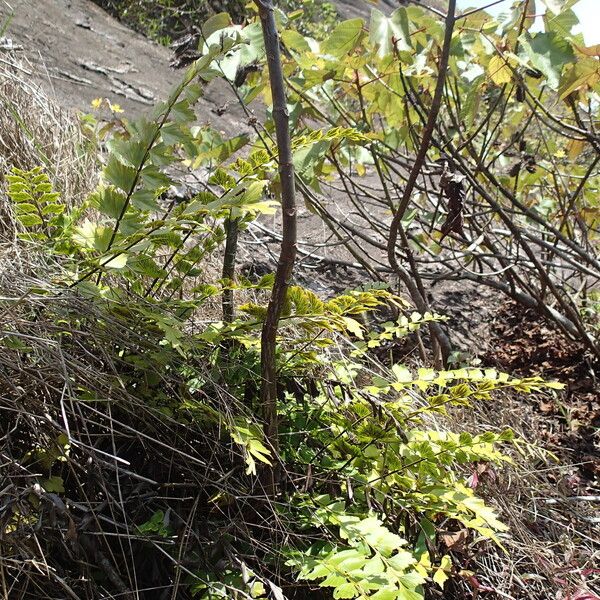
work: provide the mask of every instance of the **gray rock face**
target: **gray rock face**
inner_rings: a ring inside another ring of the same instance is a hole
[[[332,3],[337,7],[340,14],[343,18],[350,18],[359,17],[368,18],[373,7],[375,7],[382,11],[387,13],[391,12],[400,6],[399,0],[381,0],[375,4],[366,0],[338,0]]]

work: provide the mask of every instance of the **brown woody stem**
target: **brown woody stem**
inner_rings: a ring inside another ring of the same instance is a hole
[[[278,449],[277,388],[276,356],[276,340],[280,316],[294,265],[297,249],[297,234],[295,192],[295,181],[284,79],[281,62],[279,38],[274,17],[274,7],[271,0],[255,0],[261,21],[266,53],[273,104],[273,115],[277,142],[282,211],[282,237],[280,253],[272,292],[261,336],[261,385],[260,396],[265,424],[265,436],[275,454]],[[272,493],[278,477],[274,472],[266,486],[267,491]]]
[[[411,196],[424,163],[429,149],[438,116],[441,106],[449,60],[452,37],[455,21],[456,0],[448,0],[448,10],[445,21],[445,35],[439,64],[438,77],[435,90],[418,151],[411,170],[399,205],[391,222],[387,248],[388,258],[390,265],[409,290],[411,296],[419,311],[423,312],[428,309],[427,300],[418,289],[407,270],[398,262],[396,254],[396,247],[401,229],[402,219],[410,202]],[[447,360],[450,349],[449,340],[441,328],[437,323],[433,323],[430,327],[433,339],[440,346],[443,362]]]

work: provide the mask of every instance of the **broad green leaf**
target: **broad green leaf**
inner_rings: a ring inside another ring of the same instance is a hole
[[[250,139],[246,133],[232,138],[198,154],[194,159],[192,168],[197,168],[204,163],[211,161],[218,161],[218,163],[222,163],[229,158],[236,152],[249,143]]]
[[[255,181],[250,183],[242,195],[239,202],[235,202],[235,204],[242,207],[246,205],[250,205],[254,204],[260,200],[264,197],[264,192],[267,182],[265,181]]]
[[[43,193],[41,196],[39,200],[40,204],[47,203],[51,203],[55,202],[59,199],[60,195],[57,191],[53,193]]]
[[[179,123],[173,122],[168,122],[161,129],[161,138],[166,146],[171,146],[180,143],[187,143],[191,138],[189,131]]]
[[[330,573],[326,579],[319,583],[319,587],[337,587],[343,585],[347,582],[346,577],[335,573]]]
[[[369,517],[354,525],[349,525],[348,527],[340,529],[340,535],[349,537],[349,539],[355,538],[364,539],[371,547],[385,556],[389,555],[395,550],[404,545],[407,542],[381,524],[381,521],[375,517]]]
[[[572,33],[575,26],[579,24],[579,20],[576,14],[573,10],[564,10],[558,14],[554,14],[548,10],[544,16],[544,27],[546,32],[555,32],[561,36],[567,38],[572,37]]]
[[[136,170],[123,164],[116,156],[111,155],[103,172],[104,177],[107,182],[112,184],[119,189],[127,193],[131,193],[136,177]]]
[[[80,226],[76,228],[72,239],[77,243],[86,248],[93,249],[103,252],[107,249],[110,238],[113,230],[86,219]]]
[[[259,581],[256,581],[250,584],[250,594],[252,598],[265,598],[266,590],[263,583]]]
[[[115,219],[120,217],[126,202],[126,197],[122,192],[111,186],[101,186],[94,191],[90,197],[89,200],[91,206],[103,214]]]
[[[306,54],[311,52],[311,48],[308,42],[301,34],[294,30],[287,30],[281,33],[281,37],[284,44],[292,51],[296,52],[300,54]]]
[[[155,166],[163,168],[170,165],[178,159],[176,157],[169,146],[162,140],[155,144],[150,151],[148,157],[148,162],[152,162]],[[187,145],[192,141],[186,137],[186,139],[183,143]]]
[[[376,577],[384,574],[386,570],[385,564],[380,554],[376,553],[367,561],[363,568],[363,574],[371,577],[375,576]]]
[[[261,428],[252,423],[245,422],[243,418],[239,417],[235,421],[230,433],[232,438],[235,443],[242,445],[245,451],[244,456],[246,464],[246,474],[256,475],[256,467],[255,458],[264,463],[270,465],[272,464],[268,457],[272,453],[266,448],[262,442],[264,436]]]
[[[411,46],[410,39],[409,24],[406,9],[400,8],[394,11],[390,17],[387,16],[376,8],[372,8],[369,34],[369,42],[374,45],[378,46],[377,56],[384,57],[393,52],[394,47],[393,40],[395,40],[397,49],[400,51],[410,50]]]
[[[171,323],[175,323],[172,319],[170,323],[166,321],[160,321],[157,323],[160,328],[163,332],[166,341],[168,341],[175,349],[180,348],[183,335],[182,331],[177,327],[173,326]]]
[[[573,49],[567,41],[554,32],[550,33],[542,33],[540,32],[533,35],[523,34],[519,39],[526,53],[534,67],[538,69],[546,76],[549,86],[554,90],[558,89],[562,70],[565,65],[574,61],[574,54]]]
[[[221,12],[212,16],[205,21],[202,26],[202,33],[204,38],[207,39],[216,32],[229,27],[232,23],[231,18],[229,14],[225,12]]]
[[[491,507],[487,506],[483,500],[474,496],[473,496],[462,499],[462,504],[475,513],[476,517],[482,519],[491,527],[498,531],[507,531],[508,527],[498,520],[498,518],[495,512]]]
[[[167,227],[167,228],[156,231],[149,235],[152,242],[155,246],[166,246],[170,247],[174,249],[181,247],[183,243],[181,238],[179,234],[171,229]]]
[[[167,275],[166,271],[157,264],[151,257],[144,255],[139,255],[128,258],[127,266],[132,270],[143,275],[153,278],[162,278]]]
[[[487,33],[491,33],[495,32],[498,28],[499,27],[499,23],[495,20],[491,20],[484,22],[482,26],[481,27],[482,32]]]
[[[194,105],[203,94],[203,87],[199,84],[193,83],[187,85],[184,91],[184,95],[190,104],[190,105]]]
[[[412,374],[406,366],[398,364],[394,364],[392,367],[392,371],[396,378],[397,382],[402,383],[408,383],[412,382],[413,378]]]
[[[331,145],[330,140],[321,140],[311,145],[301,147],[293,153],[293,158],[294,166],[299,175],[302,175],[306,181],[312,181],[321,167],[325,156]]]
[[[423,600],[424,596],[421,592],[417,591],[416,586],[412,587],[412,580],[408,576],[402,577],[403,581],[400,585],[399,591],[396,597],[399,600]]]
[[[361,324],[356,320],[349,317],[342,317],[347,330],[354,335],[360,339],[363,339],[363,329]]]
[[[171,111],[171,115],[174,121],[178,123],[189,123],[194,122],[196,118],[195,114],[188,101],[185,99],[178,102],[172,107]]]
[[[166,189],[173,184],[172,180],[164,173],[151,164],[147,164],[141,172],[141,178],[145,186],[151,190],[155,190]]]
[[[141,164],[145,156],[148,147],[138,141],[121,139],[123,138],[113,137],[107,142],[107,146],[112,155],[119,159],[125,166],[136,168]]]
[[[336,76],[335,75],[335,71],[330,69],[314,69],[305,69],[302,71],[303,83],[302,85],[303,89],[308,90],[315,86],[320,85]]]
[[[119,229],[119,233],[123,235],[128,236],[137,232],[144,228],[144,216],[139,214],[138,212],[127,211],[121,221]]]
[[[259,439],[254,438],[249,440],[247,448],[250,453],[253,457],[266,464],[271,465],[271,461],[267,458],[270,454],[270,452]]]
[[[357,569],[361,569],[367,561],[367,557],[363,553],[356,549],[353,548],[336,553],[328,562],[331,565],[337,567],[338,570],[342,570],[348,572]]]
[[[564,99],[572,93],[583,88],[594,88],[600,80],[600,66],[597,60],[590,58],[576,61],[578,62],[566,69],[558,91],[560,99]]]
[[[217,185],[221,187],[226,190],[232,190],[235,186],[235,178],[231,175],[223,168],[217,168],[211,176],[208,182],[212,185]]]
[[[101,265],[106,268],[113,269],[118,269],[116,270],[122,269],[127,265],[128,255],[125,253],[122,253],[115,255],[107,260],[102,258]]]
[[[412,554],[408,551],[400,550],[393,556],[387,560],[389,567],[393,568],[396,572],[400,574],[406,571],[408,567],[416,563],[416,560]]]
[[[336,57],[340,57],[344,55],[348,55],[358,44],[363,34],[363,20],[358,18],[340,22],[322,44],[322,52]]]
[[[63,478],[59,476],[52,476],[47,479],[41,482],[41,484],[45,491],[49,493],[65,493]]]
[[[156,193],[151,189],[145,189],[143,188],[136,191],[131,197],[131,204],[137,209],[150,212],[158,210],[159,207],[156,198]]]
[[[356,598],[359,591],[354,583],[347,582],[340,585],[335,588],[333,594],[333,598],[338,599],[347,599]]]
[[[310,580],[318,579],[322,577],[325,577],[331,573],[331,568],[324,562],[317,565],[312,570],[302,575],[303,579]]]
[[[131,135],[131,139],[134,139],[143,144],[146,148],[150,147],[156,136],[157,130],[157,120],[152,120],[145,116],[143,116],[133,121],[126,123],[128,131]],[[167,105],[163,103],[159,103],[159,107],[166,109]]]

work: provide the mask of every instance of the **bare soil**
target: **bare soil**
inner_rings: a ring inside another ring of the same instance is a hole
[[[567,338],[551,324],[530,309],[524,309],[511,301],[503,305],[494,317],[491,326],[493,347],[483,355],[484,362],[516,376],[530,376],[539,375],[545,379],[558,381],[565,385],[564,393],[530,398],[531,406],[544,423],[538,435],[545,447],[559,456],[566,463],[574,466],[574,478],[572,482],[576,490],[592,493],[597,490],[600,483],[600,394],[599,389],[600,365],[586,354],[583,345]]]

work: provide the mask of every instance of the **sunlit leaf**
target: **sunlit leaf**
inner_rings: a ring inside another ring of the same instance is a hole
[[[358,44],[363,34],[363,20],[358,18],[340,22],[323,43],[322,47],[322,51],[327,54],[337,57],[349,54]]]
[[[101,263],[103,267],[110,269],[118,269],[116,270],[122,269],[127,265],[128,255],[124,253],[119,254],[115,255],[107,260],[106,259],[102,259]]]
[[[512,80],[512,71],[505,59],[498,55],[494,55],[490,60],[488,67],[488,73],[493,82],[497,85],[509,84]]]
[[[406,9],[402,8],[397,9],[389,17],[374,7],[371,13],[371,19],[369,33],[369,40],[371,44],[378,46],[378,56],[383,57],[389,54],[394,50],[394,41],[399,52],[411,49],[409,25]]]
[[[565,65],[574,61],[574,54],[573,49],[569,43],[563,38],[559,37],[557,33],[542,33],[540,32],[533,35],[525,34],[520,37],[520,41],[532,64],[546,76],[548,83],[552,89],[558,89],[562,70]]]

